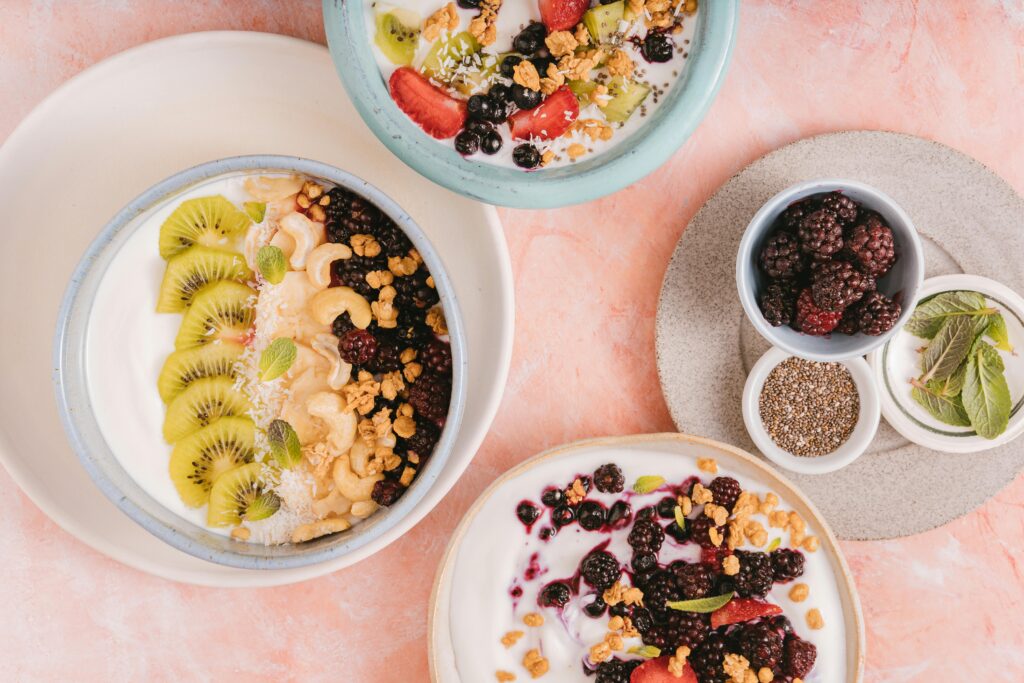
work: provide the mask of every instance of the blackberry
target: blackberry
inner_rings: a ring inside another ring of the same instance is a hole
[[[564,492],[560,489],[553,487],[547,489],[542,493],[541,500],[547,507],[555,507],[561,505],[565,498]]]
[[[376,226],[373,234],[381,246],[383,257],[405,256],[414,246],[404,231],[390,218],[386,217]]]
[[[585,556],[580,565],[580,572],[584,581],[591,586],[599,590],[609,589],[619,578],[622,571],[618,560],[610,553],[603,551],[595,551]]]
[[[356,328],[351,319],[347,311],[346,311],[336,317],[332,324],[332,333],[340,339],[347,332]]]
[[[817,261],[827,260],[840,251],[843,246],[843,232],[842,227],[833,213],[820,209],[805,216],[799,223],[797,234],[802,251]]]
[[[401,352],[399,346],[393,343],[379,340],[377,353],[374,358],[367,362],[366,367],[373,373],[382,374],[392,372],[401,369],[402,365],[400,358]]]
[[[598,491],[605,493],[618,493],[624,490],[624,477],[620,468],[612,462],[598,467],[594,472],[593,477],[593,481]]]
[[[757,670],[763,667],[774,669],[783,659],[783,637],[775,630],[766,624],[758,623],[758,624],[740,626],[734,633],[735,646],[740,654],[747,658],[751,665],[751,669]]]
[[[331,266],[331,286],[348,286],[366,298],[376,298],[376,291],[366,280],[366,276],[370,271],[386,269],[386,262],[365,257],[353,256],[352,258],[334,261]]]
[[[541,540],[546,542],[555,536],[557,532],[554,528],[550,527],[545,527],[540,530],[538,535]]]
[[[329,202],[324,208],[326,216],[325,223],[328,240],[332,242],[343,243],[348,243],[353,234],[373,234],[375,226],[386,217],[373,203],[354,193],[342,187],[336,187],[328,191]]]
[[[632,516],[631,506],[626,501],[616,501],[609,509],[606,518],[607,525],[613,529],[619,529],[625,527],[629,522]]]
[[[407,451],[416,453],[422,459],[426,459],[433,451],[440,437],[440,430],[433,424],[424,420],[416,419],[416,431],[411,437],[402,440],[402,444]]]
[[[856,311],[859,330],[866,335],[880,336],[894,327],[902,312],[900,304],[888,298],[879,292],[875,291],[868,294],[858,306]]]
[[[631,568],[638,574],[646,574],[658,567],[658,559],[656,554],[647,552],[635,552],[631,560]]]
[[[396,291],[395,300],[401,308],[414,308],[422,310],[428,309],[438,303],[440,299],[436,288],[430,286],[427,281],[430,276],[426,270],[421,268],[409,276],[396,277],[392,285]]]
[[[516,507],[516,513],[517,517],[525,526],[530,527],[539,517],[541,512],[535,505],[528,501],[523,501]]]
[[[691,666],[697,674],[701,683],[720,683],[726,680],[723,667],[724,658],[727,653],[727,644],[724,637],[716,632],[712,632],[704,640],[692,653],[688,660]]]
[[[798,229],[799,225],[803,218],[819,207],[815,200],[809,198],[791,204],[780,216],[779,221],[785,229],[794,232]]]
[[[675,509],[677,506],[677,501],[675,497],[669,496],[661,499],[655,506],[658,516],[664,519],[674,519],[675,515]]]
[[[765,620],[765,622],[781,634],[785,636],[793,632],[792,625],[789,619],[783,615],[776,615]]]
[[[418,360],[426,370],[434,374],[441,375],[445,375],[450,373],[452,369],[452,360],[450,344],[439,339],[434,338],[428,341],[424,348],[420,351]]]
[[[458,6],[464,9],[475,9],[479,7],[481,0],[457,0]]]
[[[560,527],[565,526],[571,523],[575,520],[575,511],[572,507],[565,505],[561,505],[561,506],[554,508],[551,514],[554,523],[556,527]]]
[[[366,330],[352,329],[345,333],[339,340],[339,352],[342,359],[347,363],[357,366],[365,365],[376,356],[378,349],[378,342],[372,334]]]
[[[761,552],[736,550],[735,554],[739,560],[740,566],[739,572],[732,577],[738,595],[742,597],[755,597],[764,598],[772,587],[774,580],[771,560],[767,554]]]
[[[821,199],[821,208],[834,214],[841,225],[852,225],[857,219],[859,211],[859,206],[854,200],[839,192],[831,192]]]
[[[447,415],[451,396],[451,384],[437,375],[423,374],[414,382],[409,390],[408,402],[414,409],[416,413],[436,423],[441,423]]]
[[[409,311],[402,311],[398,323],[397,327],[392,329],[392,334],[397,341],[406,346],[415,346],[420,344],[424,339],[428,339],[432,334],[431,330],[422,319],[411,315]]]
[[[383,507],[387,507],[393,505],[403,494],[405,489],[396,481],[382,480],[375,483],[371,493],[371,497],[374,502]]]
[[[673,569],[680,592],[685,600],[697,599],[706,597],[711,594],[713,587],[713,574],[709,566],[703,563],[693,564],[682,562],[673,564]]]
[[[801,552],[795,550],[783,548],[779,548],[770,553],[770,558],[774,580],[776,582],[789,582],[803,575],[805,558]]]
[[[627,540],[630,546],[636,551],[641,551],[651,553],[656,555],[659,551],[664,541],[664,531],[658,523],[652,520],[644,518],[638,518],[635,523],[628,536]]]
[[[820,265],[813,271],[811,289],[815,305],[826,311],[841,311],[862,299],[866,293],[874,289],[875,285],[874,278],[859,271],[850,262],[835,260]]]
[[[635,628],[641,633],[645,633],[655,625],[654,619],[649,610],[642,607],[635,607],[631,616],[631,620]]]
[[[580,527],[588,531],[596,531],[600,529],[605,525],[606,517],[606,512],[604,506],[595,501],[584,501],[578,507],[576,515]]]
[[[570,601],[572,592],[569,586],[563,582],[557,581],[548,584],[543,588],[538,596],[538,604],[542,607],[562,607]]]
[[[856,306],[851,306],[843,311],[842,316],[838,324],[833,331],[837,333],[848,335],[853,335],[859,333],[859,325]]]
[[[809,674],[815,663],[817,654],[815,645],[794,635],[790,635],[785,638],[782,666],[783,672],[787,675],[796,678],[803,678]]]
[[[806,265],[806,257],[802,251],[799,241],[793,233],[783,231],[775,234],[770,237],[761,251],[759,262],[762,269],[770,278],[791,278],[796,276],[804,270]]]
[[[759,306],[763,316],[768,323],[775,327],[789,324],[793,322],[798,291],[794,283],[788,280],[777,280],[769,284],[759,298]]]
[[[793,327],[799,331],[812,336],[823,336],[828,334],[836,328],[842,316],[842,312],[831,312],[820,309],[815,303],[810,287],[802,291],[797,300],[796,309],[796,316],[793,322]]]
[[[741,488],[739,482],[733,478],[721,476],[723,477],[717,477],[709,484],[708,489],[712,492],[714,503],[725,508],[729,511],[733,509],[741,493]]]
[[[681,596],[676,583],[674,575],[666,570],[657,570],[641,586],[644,596],[644,605],[650,610],[657,620],[664,620],[672,610],[666,606],[667,602],[680,600]]]
[[[607,605],[603,598],[600,594],[594,594],[594,599],[583,607],[583,611],[591,618],[599,618],[604,615],[607,609]]]
[[[643,660],[633,660],[627,661],[616,659],[612,659],[601,663],[597,665],[595,683],[629,683],[631,678],[632,672],[642,664]]]
[[[705,548],[712,549],[717,547],[712,541],[709,534],[710,530],[716,526],[713,520],[707,517],[702,515],[690,521],[689,525],[690,540]]]
[[[657,63],[663,63],[672,60],[674,49],[672,43],[664,33],[660,32],[649,32],[643,41],[641,47],[641,52],[643,56],[648,62]]]
[[[894,238],[891,229],[885,225],[877,214],[871,214],[864,220],[853,227],[846,241],[846,249],[855,265],[865,273],[874,277],[879,278],[885,275],[896,261]]]

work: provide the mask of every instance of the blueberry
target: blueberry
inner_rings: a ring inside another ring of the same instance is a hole
[[[623,617],[628,616],[629,612],[628,606],[623,602],[621,602],[614,605],[609,608],[609,614],[612,616],[618,616]]]
[[[532,525],[540,515],[540,510],[534,505],[528,501],[523,501],[517,506],[516,513],[519,520],[528,527]]]
[[[556,526],[559,527],[567,525],[573,522],[575,518],[575,512],[571,507],[563,505],[555,508],[552,512],[552,519]]]
[[[489,97],[495,102],[498,102],[506,104],[511,102],[511,92],[509,86],[502,83],[497,83],[491,87],[488,93]],[[515,57],[517,59],[521,58]]]
[[[495,98],[491,97],[492,109],[490,116],[488,117],[488,121],[495,124],[506,123],[511,105],[505,102],[496,100]]]
[[[481,0],[457,0],[458,6],[464,9],[475,9],[479,7]]]
[[[533,109],[541,103],[542,95],[539,91],[529,89],[519,84],[512,85],[512,97],[515,104],[519,109],[526,110]]]
[[[647,553],[641,552],[633,555],[631,562],[631,566],[637,573],[646,573],[657,567],[657,556],[652,553]]]
[[[677,505],[677,500],[673,497],[665,497],[658,502],[656,508],[659,516],[666,519],[672,519],[675,515],[675,508]]]
[[[689,535],[685,527],[680,527],[674,520],[670,524],[665,527],[665,533],[678,542],[684,542],[688,539]]]
[[[538,51],[544,44],[544,40],[548,34],[544,24],[535,22],[530,24],[514,37],[513,42],[513,49],[517,52],[527,55],[532,55]]]
[[[631,506],[626,501],[616,501],[610,508],[607,517],[607,524],[614,529],[622,528],[628,524],[632,515]]]
[[[541,500],[543,504],[549,507],[555,507],[561,504],[564,499],[564,493],[560,489],[554,488],[548,488],[542,493]]]
[[[529,60],[534,66],[541,77],[547,76],[548,66],[555,62],[551,57],[550,57],[534,57]]]
[[[553,582],[543,588],[538,597],[538,604],[543,607],[562,607],[567,604],[571,597],[571,589],[567,584],[560,582]]]
[[[577,518],[579,523],[582,528],[588,531],[595,531],[601,528],[605,525],[606,519],[605,508],[601,504],[594,501],[584,501],[579,506],[577,513]]]
[[[598,594],[594,594],[594,600],[588,604],[584,606],[583,610],[590,618],[599,618],[604,614],[607,608],[607,605],[602,596]]]
[[[653,520],[658,516],[654,507],[645,507],[636,513],[636,519],[638,520],[642,519]]]
[[[467,130],[463,130],[456,137],[454,142],[456,151],[465,156],[471,155],[478,151],[480,143],[480,137],[476,134]]]
[[[540,530],[539,534],[539,538],[543,541],[548,541],[556,535],[556,530],[551,527],[545,527]]]
[[[514,74],[514,67],[523,61],[523,57],[516,55],[509,55],[504,58],[499,67],[501,75],[507,78],[513,78]]]
[[[493,126],[489,122],[476,120],[469,120],[465,126],[465,130],[478,136],[482,139],[487,133],[493,131]]]
[[[647,35],[642,44],[641,51],[645,59],[649,62],[666,62],[671,60],[673,56],[673,46],[665,34],[660,32],[652,32]]]
[[[482,120],[488,120],[493,112],[493,102],[485,95],[476,94],[470,97],[467,103],[467,111],[471,119]]]
[[[481,151],[488,155],[492,155],[496,153],[501,149],[503,142],[501,135],[496,131],[491,130],[482,137],[481,144]]]
[[[540,162],[540,153],[534,145],[527,143],[523,143],[514,148],[513,153],[513,161],[518,167],[529,169],[536,168]]]

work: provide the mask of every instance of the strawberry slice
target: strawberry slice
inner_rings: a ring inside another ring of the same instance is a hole
[[[550,95],[538,106],[533,109],[519,111],[509,117],[512,137],[516,139],[538,138],[547,140],[559,137],[567,131],[579,115],[579,105],[575,96],[568,87],[562,86]]]
[[[410,67],[401,67],[392,74],[389,83],[391,95],[398,107],[431,136],[442,140],[455,136],[463,127],[467,118],[467,110],[466,103],[451,96],[440,88],[429,82],[426,78]]]
[[[724,625],[745,622],[758,618],[777,615],[782,613],[782,607],[751,598],[736,598],[712,613],[710,619],[712,628],[717,628]]]
[[[549,31],[568,30],[573,28],[581,21],[583,16],[590,6],[590,0],[539,0],[539,8],[542,20]]]
[[[630,677],[630,683],[699,683],[695,673],[689,664],[684,665],[682,677],[676,677],[668,670],[669,656],[649,660],[634,670]]]

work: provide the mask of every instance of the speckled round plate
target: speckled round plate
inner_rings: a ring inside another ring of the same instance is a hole
[[[666,273],[660,297],[656,331],[657,362],[664,395],[677,429],[727,442],[756,453],[741,416],[741,394],[748,371],[768,346],[745,318],[734,285],[735,254],[744,228],[763,202],[787,186],[818,177],[845,177],[865,182],[891,195],[909,213],[925,244],[926,276],[965,272],[988,276],[1019,292],[1024,291],[1024,243],[1018,237],[1024,219],[1024,200],[1003,180],[974,159],[941,144],[911,136],[884,132],[844,132],[805,139],[762,157],[727,182],[695,215],[679,242]],[[1024,466],[1024,449],[1011,444],[973,455],[939,453],[909,442],[883,421],[869,451],[846,469],[823,475],[786,474],[812,499],[840,538],[865,540],[901,537],[932,529],[968,513],[1009,483]]]

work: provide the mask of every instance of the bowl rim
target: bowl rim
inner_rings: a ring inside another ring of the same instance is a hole
[[[747,377],[742,394],[742,410],[744,423],[748,433],[760,452],[775,464],[788,470],[802,474],[824,474],[838,470],[849,465],[865,453],[877,432],[881,413],[879,392],[872,369],[864,359],[859,357],[838,361],[847,367],[858,391],[860,402],[860,410],[857,424],[850,436],[837,450],[821,456],[811,457],[796,456],[775,445],[759,417],[759,396],[764,383],[772,369],[785,360],[797,356],[777,347],[771,347],[754,365]]]
[[[972,431],[953,433],[927,427],[906,412],[889,382],[886,371],[889,347],[895,336],[867,356],[876,382],[880,388],[881,410],[886,420],[901,436],[918,445],[941,452],[965,454],[980,452],[1008,444],[1024,433],[1024,396],[1014,405],[1010,423],[1005,431],[995,439],[990,440],[980,437]],[[922,299],[945,292],[963,290],[976,291],[1004,306],[1024,325],[1024,298],[1002,283],[983,276],[968,274],[950,274],[925,279],[920,289]]]
[[[116,213],[91,242],[75,268],[62,299],[54,335],[52,380],[61,422],[73,451],[97,487],[115,506],[150,533],[177,549],[204,560],[240,569],[286,569],[312,565],[342,557],[394,532],[400,521],[414,509],[434,483],[450,453],[465,410],[467,347],[460,308],[446,268],[427,236],[409,214],[379,188],[346,171],[325,163],[291,155],[257,154],[214,159],[182,170],[143,191]],[[435,279],[448,326],[453,359],[453,385],[448,417],[433,455],[401,500],[354,528],[356,533],[325,537],[299,545],[263,546],[255,544],[239,545],[239,552],[220,535],[183,518],[154,499],[126,472],[104,438],[90,406],[84,349],[95,291],[85,292],[86,286],[98,287],[108,268],[95,269],[102,258],[114,259],[123,244],[114,240],[134,234],[143,224],[135,220],[153,207],[197,185],[226,176],[263,173],[299,173],[323,179],[367,197],[399,225],[417,248]],[[132,491],[126,491],[116,484],[110,472],[118,472]],[[199,539],[214,541],[225,548],[216,548]],[[303,547],[298,553],[281,550]]]
[[[842,361],[863,356],[882,346],[898,332],[909,318],[917,303],[924,278],[925,267],[923,249],[918,231],[909,215],[891,196],[871,185],[858,181],[840,178],[826,177],[813,179],[791,185],[772,196],[756,212],[744,230],[737,251],[735,270],[737,291],[744,313],[759,334],[772,345],[783,349],[793,355],[816,361]],[[768,217],[784,205],[788,205],[805,197],[831,191],[848,189],[870,195],[880,204],[885,205],[885,212],[895,216],[908,227],[909,239],[905,245],[903,258],[912,258],[917,266],[918,278],[903,289],[904,297],[901,315],[892,329],[879,336],[861,335],[863,342],[846,351],[812,352],[792,342],[765,321],[756,302],[751,271],[748,266],[753,250],[763,234],[762,229],[768,222]]]
[[[598,199],[635,183],[664,164],[690,136],[708,110],[724,80],[736,40],[740,0],[717,0],[700,5],[693,50],[688,58],[686,81],[659,109],[659,117],[641,127],[624,143],[580,164],[530,172],[465,159],[426,134],[394,105],[386,87],[366,36],[363,0],[323,0],[324,25],[328,46],[342,82],[361,117],[379,140],[406,164],[425,177],[453,191],[482,202],[518,208],[554,208]]]

